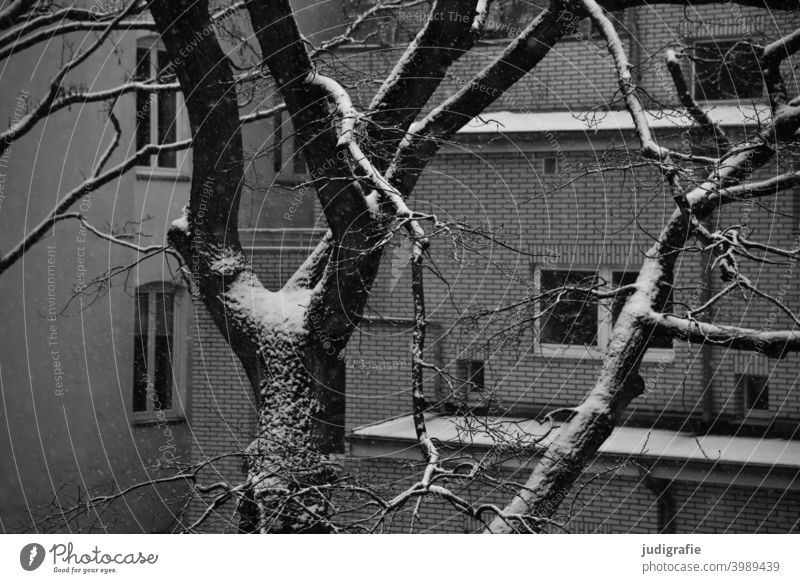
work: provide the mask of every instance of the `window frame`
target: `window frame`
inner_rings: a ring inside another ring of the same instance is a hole
[[[769,394],[769,376],[763,374],[743,372],[738,374],[738,383],[741,388],[740,395],[741,412],[745,422],[756,420],[768,420],[773,418],[776,414],[772,409]],[[748,392],[751,378],[764,378],[764,385],[767,389],[767,409],[751,408],[748,403]]]
[[[698,86],[697,65],[692,59],[691,64],[691,89],[692,98],[697,102],[701,104],[716,104],[723,105],[727,104],[742,105],[752,102],[764,102],[766,94],[763,78],[761,80],[761,94],[757,97],[740,98],[706,99],[701,95],[698,94]],[[691,46],[694,55],[696,53],[698,45],[705,44],[710,44],[717,48],[720,44],[740,42],[742,38],[722,36],[724,37],[698,37],[691,40]]]
[[[285,110],[277,113],[273,118],[273,148],[272,161],[275,180],[279,185],[294,186],[308,181],[310,177],[304,158],[299,152],[297,134],[294,130],[289,113]],[[303,172],[298,172],[296,167],[297,157],[299,155],[303,165]]]
[[[466,408],[472,410],[485,408],[490,405],[492,398],[491,392],[487,388],[487,371],[488,361],[479,355],[464,355],[454,360],[455,371],[454,378],[457,382],[456,386],[451,386],[448,394],[442,403],[452,412]]]
[[[543,321],[539,316],[542,310],[541,300],[532,303],[534,314],[534,351],[536,355],[550,358],[581,359],[585,358],[600,359],[604,356],[612,331],[612,314],[613,298],[597,299],[597,346],[547,343],[540,341]],[[610,291],[613,287],[613,277],[616,272],[631,272],[623,266],[613,264],[601,265],[574,264],[567,267],[560,267],[547,264],[534,264],[533,269],[534,288],[537,295],[542,292],[541,277],[542,271],[579,272],[593,272],[597,278],[608,282],[599,291]],[[643,362],[672,362],[675,357],[675,343],[673,338],[673,348],[654,347],[648,348],[643,358]]]
[[[130,400],[130,411],[134,424],[146,424],[156,422],[186,420],[187,402],[187,385],[190,377],[188,348],[190,344],[187,303],[187,292],[184,287],[165,282],[151,282],[137,287],[134,293],[133,343],[138,335],[136,328],[136,314],[140,294],[147,294],[148,308],[147,341],[147,374],[151,379],[155,374],[155,344],[156,330],[155,323],[156,313],[155,306],[157,293],[172,294],[172,342],[171,369],[174,381],[172,386],[171,407],[156,409],[153,405],[153,399],[148,397],[146,401],[148,409],[136,412],[134,402],[136,389],[135,372],[135,344],[132,365]]]
[[[471,358],[460,360],[460,364],[465,367],[466,374],[461,385],[462,390],[467,394],[476,393],[485,393],[485,383],[486,363],[484,359]]]
[[[540,161],[540,172],[543,177],[548,177],[561,176],[561,164],[558,155],[545,155],[543,156],[539,156]],[[549,160],[552,160],[554,165],[553,172],[547,172],[547,164]]]
[[[191,173],[189,149],[174,151],[176,161],[174,167],[158,165],[158,156],[153,154],[149,164],[139,163],[135,169],[137,177],[160,177],[169,178],[188,177]],[[151,35],[137,37],[135,45],[135,65],[134,70],[138,69],[139,61],[138,54],[140,50],[148,50],[149,56],[150,78],[154,78],[158,72],[158,52],[164,50],[164,46],[161,40]],[[184,99],[181,91],[171,92],[175,99],[175,141],[186,140],[190,135],[188,123],[186,116]],[[158,100],[162,94],[150,93],[146,95],[149,102],[150,121],[149,143],[158,143]],[[135,123],[135,131],[136,147],[138,150],[138,123]],[[134,105],[135,117],[139,112],[138,105]]]
[[[535,344],[544,356],[557,356],[571,358],[581,358],[587,356],[598,359],[602,354],[603,340],[601,334],[599,314],[600,303],[598,299],[596,320],[597,330],[597,342],[596,346],[572,344],[559,344],[540,341],[542,331],[543,319],[538,317],[535,320]],[[566,267],[554,267],[548,266],[546,269],[537,265],[535,269],[534,283],[537,294],[543,291],[541,280],[543,271],[570,273],[580,272],[594,273],[596,277],[602,275],[596,268],[573,265]],[[542,300],[538,300],[535,304],[536,316],[540,315],[542,311]]]

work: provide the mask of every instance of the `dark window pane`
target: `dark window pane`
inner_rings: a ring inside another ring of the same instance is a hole
[[[345,424],[346,396],[342,389],[345,387],[346,378],[346,368],[342,366],[329,371],[331,375],[329,385],[320,396],[321,413],[317,423],[320,436],[321,450],[325,453],[345,453]]]
[[[154,388],[154,409],[168,410],[172,408],[172,394],[173,378],[172,361],[171,363],[173,349],[171,336],[162,335],[164,336],[156,336],[155,355]]]
[[[769,410],[769,395],[767,378],[762,376],[744,375],[746,405],[748,409],[765,410]]]
[[[296,132],[293,136],[293,172],[296,174],[305,174],[306,170],[306,166],[304,157],[301,151],[301,142]]]
[[[175,142],[177,138],[176,124],[177,102],[177,95],[173,92],[164,92],[156,95],[157,107],[158,144],[162,144]],[[158,166],[162,167],[175,168],[177,165],[177,152],[162,152],[158,154]],[[169,61],[165,51],[158,51],[159,78],[161,78],[170,72]]]
[[[638,277],[638,272],[613,272],[612,277],[612,282],[615,287],[619,287],[629,285],[635,283]],[[627,299],[630,294],[621,292],[616,294],[612,300],[611,307],[612,326],[614,325]],[[671,335],[666,334],[655,334],[651,336],[649,346],[651,348],[659,348],[670,349],[673,347]],[[660,308],[661,312],[672,312],[672,294],[670,294],[665,303]]]
[[[547,157],[543,159],[543,173],[547,175],[553,175],[557,173],[557,159],[554,157]]]
[[[172,409],[173,370],[172,366],[173,348],[174,313],[174,295],[170,293],[159,292],[154,294],[155,298],[155,364],[154,377],[153,381],[156,401],[154,405],[161,409]]]
[[[155,295],[156,335],[172,335],[174,326],[174,294],[170,292],[158,292],[153,294]]]
[[[750,44],[731,42],[712,42],[698,43],[695,48],[695,98],[702,100],[749,99],[760,98],[763,92],[762,77],[758,60],[758,54]]]
[[[152,106],[150,94],[142,92],[136,92],[136,144],[137,150],[142,148],[149,144],[151,139],[151,110]],[[151,69],[150,66],[150,53],[148,49],[142,48],[137,48],[136,55],[136,80],[143,81],[149,78]]]
[[[134,370],[133,411],[138,412],[147,410],[147,391],[149,381],[147,367],[148,341],[148,297],[146,293],[136,294],[136,300],[134,330]]]
[[[473,360],[469,361],[468,374],[467,382],[468,380],[467,390],[476,391],[484,390],[484,362],[481,360]]]
[[[137,81],[144,81],[148,79],[151,73],[150,57],[150,53],[149,49],[142,47],[136,49],[136,57],[135,76]]]
[[[162,49],[157,51],[157,77],[160,82],[169,82],[174,74],[174,69],[169,58],[167,51]]]
[[[541,328],[540,342],[563,345],[582,345],[597,346],[597,300],[579,292],[566,292],[558,296],[554,295],[542,301],[541,308],[545,313]],[[596,284],[597,278],[593,272],[541,270],[541,288],[543,292],[565,286],[577,286],[586,287]]]
[[[283,128],[282,130],[283,115],[280,114],[273,117],[274,121],[273,148],[273,170],[276,175],[281,172],[283,164],[282,150],[283,144]]]

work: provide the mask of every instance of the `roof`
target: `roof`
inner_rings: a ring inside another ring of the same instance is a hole
[[[616,110],[606,112],[586,111],[529,112],[501,111],[486,113],[473,119],[458,132],[462,134],[529,133],[536,132],[580,132],[595,133],[599,131],[630,131],[634,129],[633,121],[627,110]],[[764,106],[719,105],[708,107],[707,112],[713,121],[724,127],[736,127],[751,126],[770,117],[769,109]],[[652,130],[687,128],[693,126],[693,121],[688,115],[651,110],[646,112]]]
[[[691,433],[668,430],[631,427],[616,427],[611,436],[599,449],[600,454],[615,456],[631,456],[673,460],[739,464],[789,468],[800,468],[800,442],[781,439],[712,435],[697,436]],[[510,439],[533,440],[546,434],[549,425],[530,419],[502,418],[489,418],[484,425],[486,430],[477,428],[471,432],[465,432],[462,418],[445,416],[429,415],[426,420],[429,435],[448,445],[487,447],[494,445],[495,441],[492,434],[505,436]],[[356,429],[352,435],[357,438],[378,439],[416,443],[415,429],[411,416],[404,417]],[[554,438],[557,430],[542,439],[540,446],[544,447]]]

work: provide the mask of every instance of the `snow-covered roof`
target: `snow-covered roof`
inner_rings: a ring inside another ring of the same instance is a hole
[[[631,427],[616,427],[609,439],[600,447],[599,453],[611,456],[632,456],[670,460],[695,461],[712,463],[753,464],[772,467],[800,468],[800,442],[773,438],[738,437],[722,435],[710,435],[696,436],[690,433],[669,430]],[[488,419],[484,424],[488,431],[477,427],[472,431],[466,432],[463,420],[457,417],[429,415],[427,419],[428,434],[446,444],[461,446],[468,445],[488,447],[494,444],[496,435],[503,435],[505,439],[533,440],[544,435],[549,426],[530,419],[500,418]],[[411,415],[356,429],[353,435],[358,438],[416,442],[415,431]],[[540,447],[546,446],[555,435],[555,431],[541,440]]]
[[[531,133],[536,132],[581,132],[594,133],[600,131],[630,131],[634,129],[632,118],[626,110],[603,112],[574,111],[532,112],[501,111],[482,114],[460,130],[459,134]],[[706,107],[711,120],[724,127],[751,126],[761,121],[766,121],[770,115],[769,109],[761,106],[745,105],[721,105]],[[688,116],[675,113],[666,113],[659,111],[648,111],[647,116],[652,129],[673,129],[691,127],[694,123]]]

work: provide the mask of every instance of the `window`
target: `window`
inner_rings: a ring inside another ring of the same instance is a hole
[[[732,41],[703,41],[695,44],[694,59],[695,80],[694,85],[694,95],[696,99],[708,101],[719,100],[748,100],[761,98],[763,91],[762,76],[757,53],[754,47],[748,43]]]
[[[769,411],[769,394],[768,379],[766,376],[750,375],[742,375],[740,378],[740,383],[743,387],[745,415],[752,411]]]
[[[180,414],[179,380],[182,375],[181,362],[177,357],[180,341],[176,332],[179,322],[175,290],[167,284],[154,285],[141,287],[135,294],[133,377],[133,411],[136,417],[147,417],[167,415],[176,416]]]
[[[540,301],[538,306],[540,317],[537,322],[538,330],[538,342],[543,353],[580,357],[588,352],[603,350],[608,342],[613,327],[629,294],[620,292],[610,299],[598,300],[591,295],[580,291],[563,291],[549,294]],[[535,277],[538,281],[538,290],[541,295],[563,287],[588,288],[594,286],[601,290],[609,283],[616,288],[634,283],[638,276],[637,272],[601,268],[593,271],[548,269],[537,267]],[[666,335],[654,335],[650,340],[648,355],[653,349],[672,350],[672,338]],[[665,302],[662,311],[671,311],[671,294]]]
[[[460,359],[455,362],[455,372],[454,377],[461,383],[452,387],[454,391],[447,397],[444,404],[445,410],[449,413],[455,413],[487,407],[490,403],[490,396],[485,390],[485,361],[476,359]]]
[[[569,291],[564,293],[550,295],[540,303],[544,318],[540,330],[540,342],[544,344],[594,346],[598,346],[598,301],[585,293]],[[553,290],[565,286],[585,287],[597,284],[597,276],[595,272],[583,271],[541,270],[540,283],[542,292]]]
[[[558,158],[551,156],[542,158],[542,173],[546,175],[554,175],[558,174],[559,170]]]
[[[273,134],[273,170],[279,181],[294,184],[304,182],[307,178],[307,173],[305,159],[301,150],[301,142],[297,133],[293,131],[288,113],[284,111],[274,117],[275,121],[275,130]]]
[[[464,370],[464,382],[463,386],[465,395],[471,392],[479,392],[484,390],[484,360],[467,360],[460,363]]]
[[[158,93],[136,93],[136,144],[138,150],[149,144],[163,144],[175,142],[178,138],[178,92],[170,91]],[[135,76],[137,81],[170,82],[174,72],[165,50],[157,45],[157,40],[141,40],[137,46]],[[168,169],[176,169],[178,165],[178,153],[173,152],[163,152],[151,157],[145,165]]]

